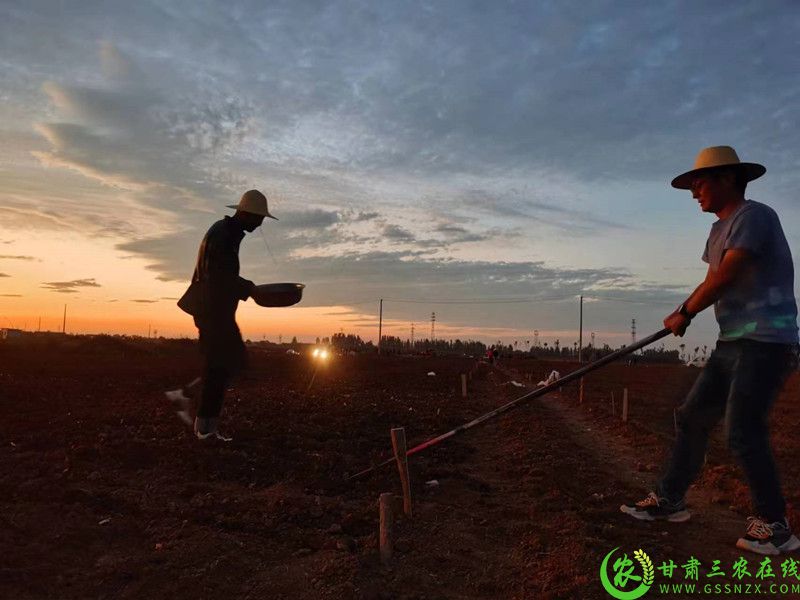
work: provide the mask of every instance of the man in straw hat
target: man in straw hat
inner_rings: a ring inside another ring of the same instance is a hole
[[[195,270],[189,290],[179,302],[181,308],[193,315],[199,334],[200,347],[204,357],[203,377],[182,388],[166,392],[166,397],[174,403],[179,417],[191,425],[189,389],[202,382],[202,389],[194,423],[194,432],[198,439],[231,441],[218,431],[218,422],[227,386],[233,376],[244,367],[246,359],[245,347],[234,315],[240,300],[246,301],[255,288],[254,283],[239,276],[240,266],[238,256],[240,244],[246,232],[252,232],[261,225],[265,217],[276,219],[269,211],[266,196],[257,190],[249,190],[243,194],[238,204],[227,207],[236,209],[234,216],[226,216],[212,225],[201,242]]]
[[[714,213],[719,220],[713,223],[702,259],[710,265],[705,279],[678,309],[665,318],[663,325],[681,337],[695,315],[713,304],[720,329],[718,344],[677,414],[678,432],[672,454],[654,493],[638,503],[620,506],[622,511],[640,520],[686,521],[690,516],[686,509],[685,494],[703,466],[709,432],[724,417],[729,447],[740,463],[749,484],[756,515],[748,519],[745,535],[736,544],[738,548],[772,556],[800,548],[800,540],[793,535],[785,515],[785,504],[768,437],[768,414],[789,374],[797,367],[797,308],[794,295],[794,271],[790,249],[775,211],[766,205],[744,198],[746,184],[767,172],[761,164],[741,162],[732,147],[720,146],[701,150],[692,169],[671,181],[674,188],[690,190],[704,212]]]

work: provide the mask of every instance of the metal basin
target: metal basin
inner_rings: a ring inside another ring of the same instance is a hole
[[[265,284],[256,286],[252,296],[255,302],[261,306],[268,307],[284,307],[293,305],[299,302],[302,298],[303,290],[306,285],[298,283],[275,283],[271,284]]]

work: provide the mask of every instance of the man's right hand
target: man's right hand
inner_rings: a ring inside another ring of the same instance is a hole
[[[663,323],[665,327],[671,330],[674,335],[682,337],[692,320],[676,310],[670,314],[664,319]]]

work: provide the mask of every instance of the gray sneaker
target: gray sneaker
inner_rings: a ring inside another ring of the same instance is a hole
[[[800,541],[793,533],[786,519],[770,523],[759,517],[748,517],[745,536],[737,540],[736,547],[764,555],[777,555],[800,548]]]
[[[194,422],[194,432],[198,440],[205,441],[210,441],[215,440],[225,442],[231,442],[233,438],[222,435],[218,430],[218,423],[219,419],[215,417],[209,418],[197,417]]]
[[[227,437],[223,435],[217,431],[207,432],[209,433],[202,433],[196,430],[195,434],[198,439],[202,441],[217,440],[223,442],[230,442],[234,439],[231,437]]]
[[[687,509],[684,501],[677,502],[672,502],[665,498],[660,498],[655,492],[650,492],[646,498],[633,504],[624,504],[620,506],[620,511],[639,520],[651,521],[660,520],[664,520],[672,522],[683,522],[689,520],[691,515]]]

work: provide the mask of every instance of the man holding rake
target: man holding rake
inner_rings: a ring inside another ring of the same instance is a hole
[[[674,188],[690,190],[704,212],[714,213],[718,219],[712,226],[702,259],[710,265],[705,279],[678,309],[665,318],[664,326],[681,337],[695,315],[713,304],[721,332],[715,349],[678,412],[678,435],[664,474],[654,491],[641,501],[621,506],[621,511],[639,520],[687,521],[690,517],[684,496],[703,465],[709,433],[724,416],[729,447],[745,473],[757,516],[748,518],[745,535],[736,542],[739,548],[771,556],[800,548],[800,542],[791,529],[785,515],[785,503],[769,441],[768,414],[790,373],[797,368],[798,333],[792,256],[777,214],[769,206],[744,198],[746,184],[767,172],[763,165],[741,162],[732,147],[720,146],[701,150],[692,169],[671,181]]]

